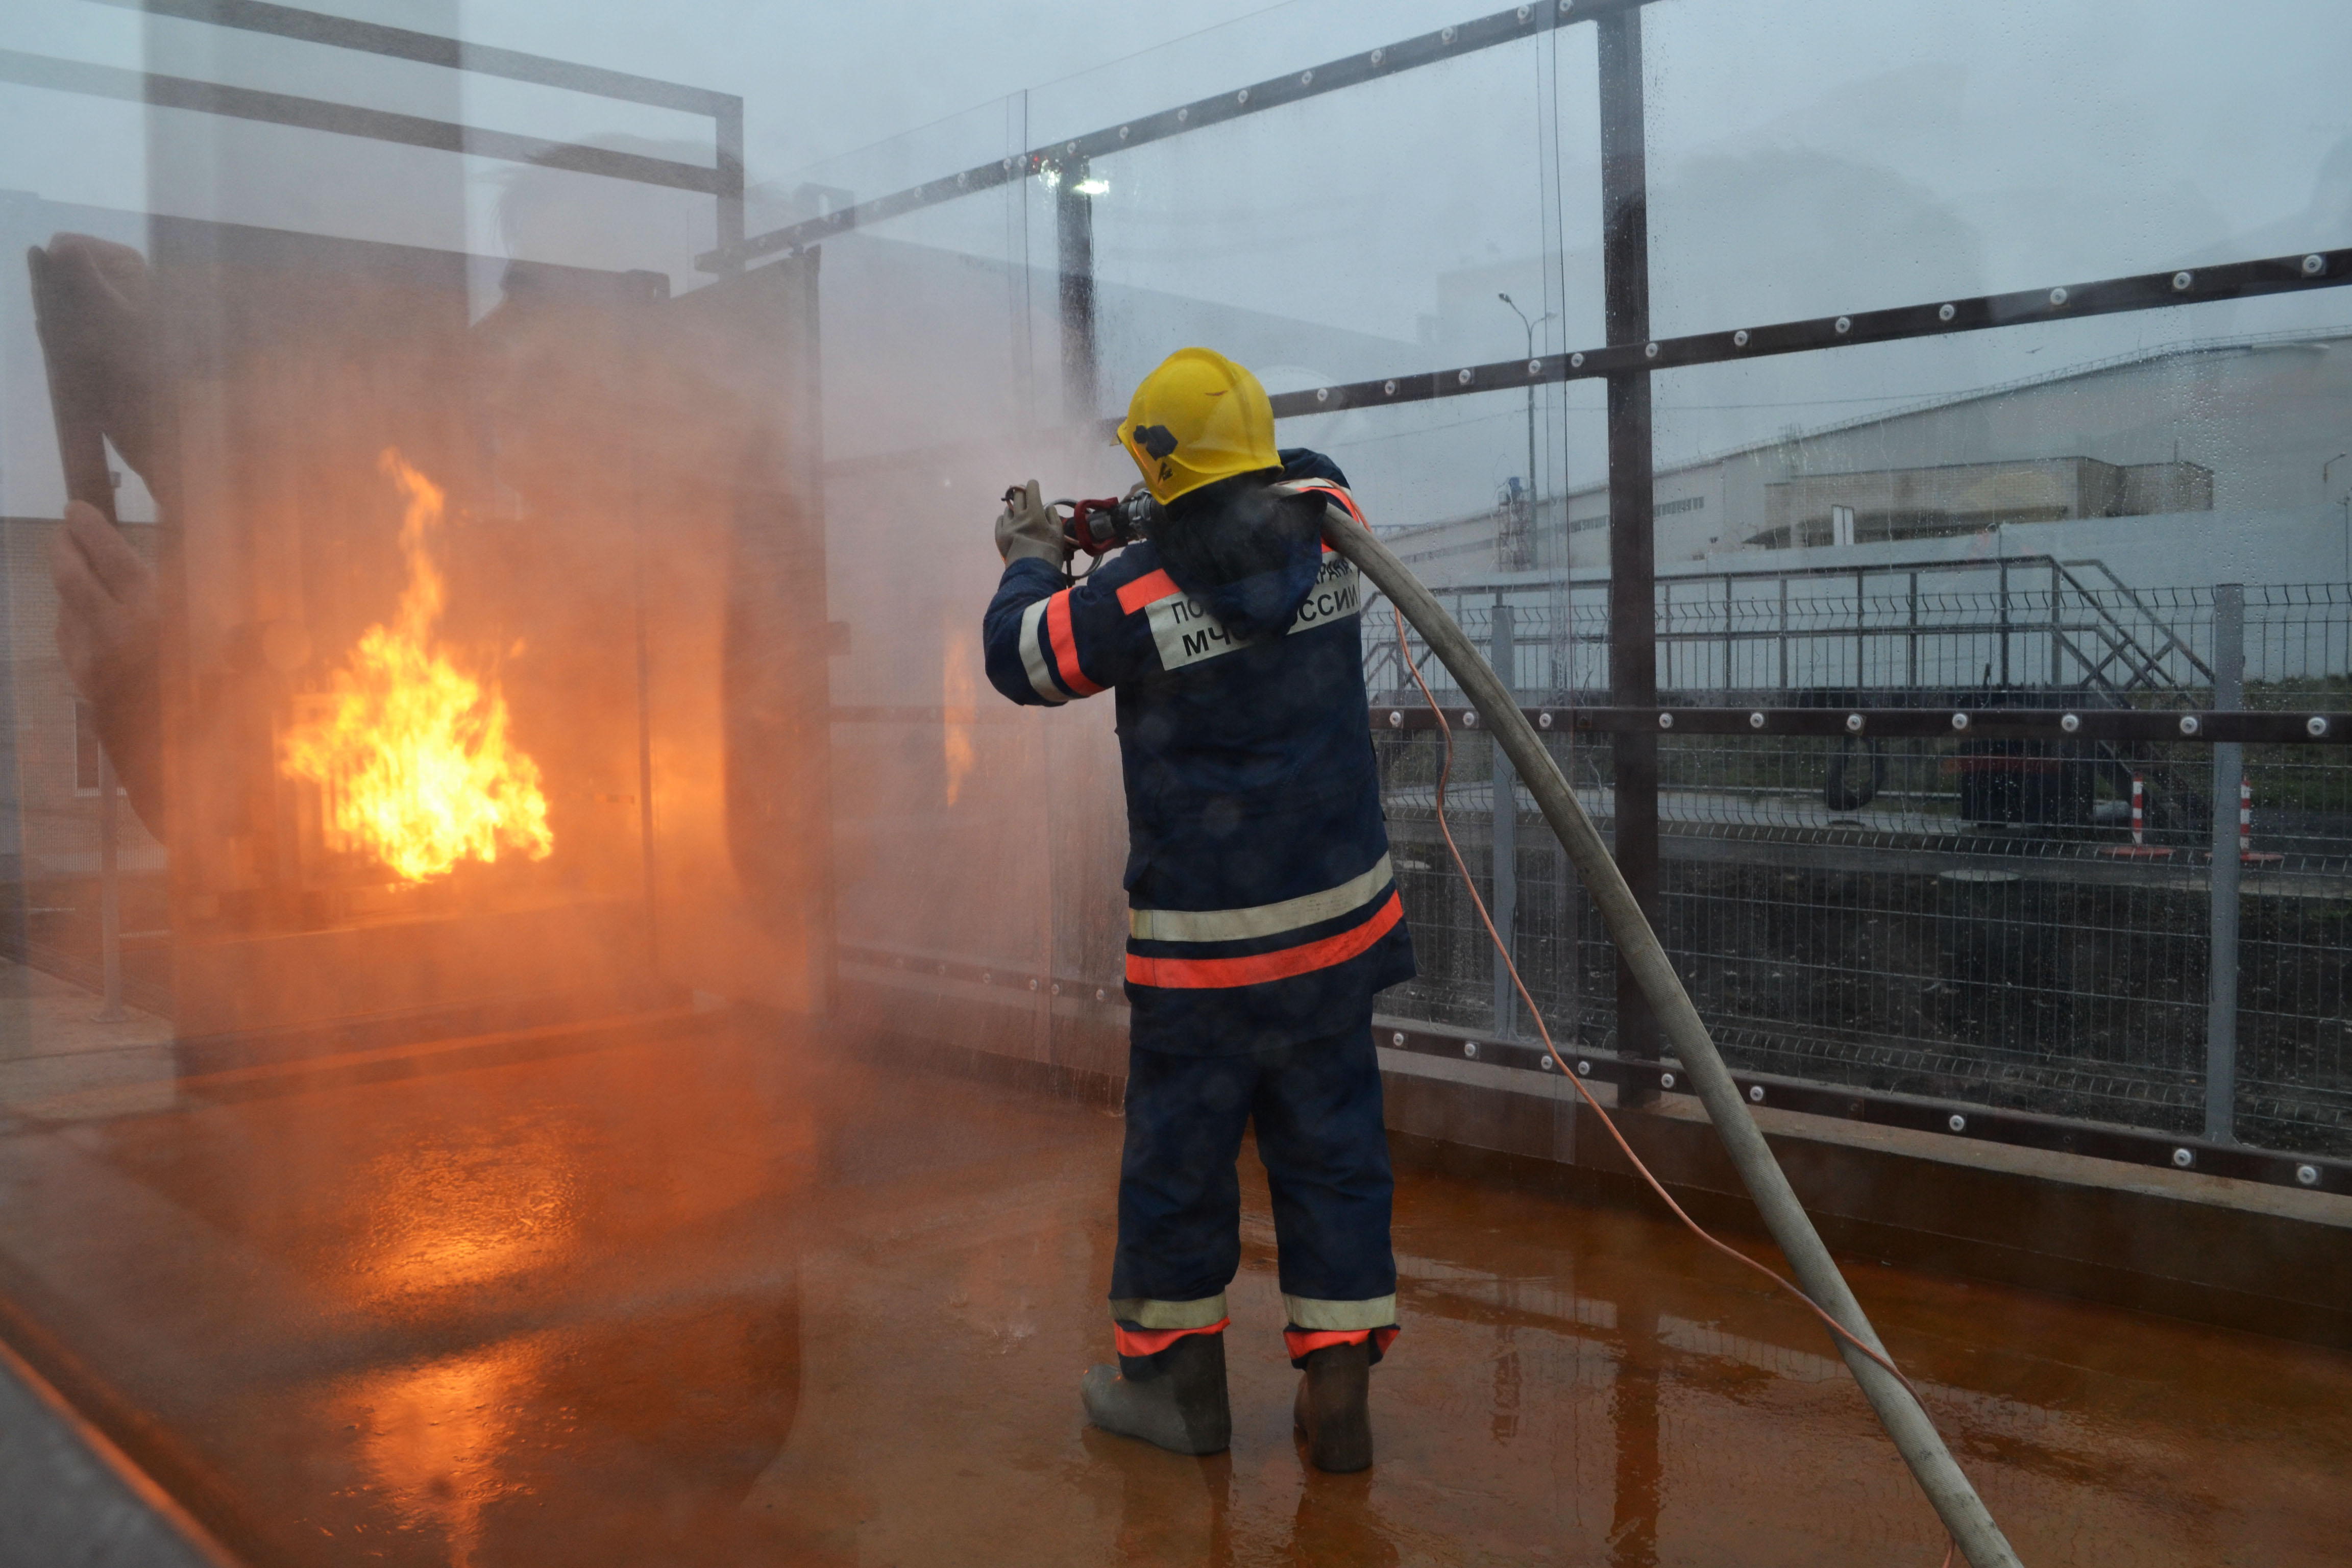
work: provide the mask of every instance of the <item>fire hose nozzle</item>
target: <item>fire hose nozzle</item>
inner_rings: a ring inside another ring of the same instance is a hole
[[[1139,489],[1125,497],[1097,500],[1057,500],[1052,504],[1055,510],[1071,509],[1064,532],[1065,542],[1072,552],[1096,556],[1149,537],[1160,516],[1160,505],[1148,493]]]

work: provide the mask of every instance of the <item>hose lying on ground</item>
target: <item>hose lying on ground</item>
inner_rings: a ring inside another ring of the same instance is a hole
[[[1824,1319],[1843,1360],[1970,1568],[2021,1568],[2019,1559],[1939,1436],[1916,1394],[1895,1367],[1779,1166],[1658,939],[1600,836],[1514,699],[1438,602],[1358,518],[1351,521],[1335,508],[1326,512],[1324,538],[1387,595],[1454,678],[1517,772],[1592,896],[1617,949],[1655,1014],[1774,1241],[1788,1259],[1800,1285],[1791,1289]],[[1713,1244],[1641,1163],[1610,1122],[1621,1148],[1685,1222]],[[1591,1100],[1589,1092],[1551,1045],[1547,1028],[1544,1038],[1562,1073]],[[1726,1247],[1740,1262],[1770,1275],[1761,1265]]]

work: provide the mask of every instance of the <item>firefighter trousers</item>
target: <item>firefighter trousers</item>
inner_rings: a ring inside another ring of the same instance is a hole
[[[1295,1363],[1327,1344],[1369,1341],[1376,1360],[1394,1336],[1396,1276],[1391,1241],[1392,1180],[1384,1127],[1379,1062],[1367,1016],[1341,1033],[1278,1048],[1229,1056],[1203,1056],[1131,1048],[1111,1305],[1122,1363],[1130,1375],[1149,1375],[1171,1344],[1187,1333],[1221,1331],[1226,1323],[1224,1293],[1240,1262],[1238,1156],[1245,1128],[1253,1126],[1271,1193],[1287,1347]]]

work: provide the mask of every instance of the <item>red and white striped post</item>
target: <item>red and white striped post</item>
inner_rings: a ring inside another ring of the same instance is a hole
[[[2132,842],[2135,847],[2144,846],[2145,802],[2145,788],[2143,777],[2136,774],[2132,780],[2130,819]]]
[[[2252,795],[2250,780],[2241,777],[2239,796],[2239,847],[2242,857],[2251,850]]]

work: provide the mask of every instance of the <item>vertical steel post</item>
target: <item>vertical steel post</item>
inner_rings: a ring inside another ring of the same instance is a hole
[[[2239,798],[2244,763],[2242,744],[2231,742],[2213,745],[2208,1037],[2204,1131],[2209,1142],[2234,1142],[2234,1100],[2239,993],[2241,850],[2239,841]],[[2215,676],[2214,710],[2226,712],[2243,707],[2244,634],[2244,590],[2242,584],[2225,584],[2215,587],[2213,668]]]
[[[1784,697],[1790,689],[1790,631],[1789,577],[1784,572],[1779,578],[1778,689]]]
[[[822,247],[813,246],[801,256],[792,378],[797,395],[791,424],[798,453],[798,494],[805,529],[798,563],[809,576],[802,610],[831,627],[825,571],[826,503],[823,369]],[[815,745],[802,748],[805,768],[797,784],[814,829],[810,835],[810,858],[814,868],[805,898],[809,926],[816,934],[808,967],[812,979],[811,1013],[831,1014],[838,994],[837,889],[835,858],[835,825],[830,721],[813,726]],[[821,712],[828,700],[832,664],[828,657],[807,669],[806,700]]]
[[[1491,807],[1492,888],[1490,913],[1503,946],[1516,955],[1516,833],[1517,813],[1516,773],[1499,743],[1492,745],[1492,804]],[[1515,612],[1498,592],[1492,612],[1489,660],[1498,680],[1517,698]],[[1499,952],[1492,956],[1492,1027],[1496,1038],[1507,1040],[1517,1037],[1517,1000],[1508,965]]]
[[[1727,695],[1737,688],[1736,666],[1736,619],[1734,595],[1734,579],[1727,572],[1724,580],[1726,618],[1723,646],[1724,658],[1724,679],[1723,689]]]
[[[1610,658],[1613,702],[1622,706],[1650,707],[1657,703],[1652,384],[1646,370],[1612,372],[1607,378],[1607,435],[1610,504]],[[1601,175],[1605,338],[1612,344],[1647,342],[1650,331],[1642,23],[1640,8],[1628,7],[1596,20]],[[1614,858],[1644,916],[1660,931],[1657,737],[1645,730],[1613,740]],[[1662,1034],[1650,1004],[1621,953],[1616,984],[1618,1048],[1628,1056],[1654,1058],[1660,1055]],[[1649,1104],[1657,1091],[1632,1085],[1621,1089],[1621,1104]]]
[[[1539,521],[1537,484],[1536,388],[1531,383],[1527,392],[1528,477],[1526,509],[1526,533],[1518,542],[1507,570],[1534,569],[1538,561],[1537,532]],[[1528,357],[1532,363],[1535,357],[1531,326],[1528,333]]]
[[[1088,177],[1089,164],[1084,158],[1069,158],[1055,168],[1053,184],[1062,420],[1074,426],[1094,419],[1097,411],[1097,321],[1091,197],[1078,188]],[[1064,947],[1058,867],[1049,866],[1044,915],[1049,982],[1066,972],[1084,975],[1087,958],[1083,941]],[[1050,984],[1042,998],[1046,1059],[1061,1060],[1061,1024],[1051,997],[1058,984]],[[1056,738],[1068,744],[1057,725],[1045,735],[1047,789],[1054,789],[1059,771],[1053,762]]]
[[[2063,570],[2056,559],[2050,562],[2051,595],[2048,614],[2048,645],[2044,688],[2053,691],[2057,689],[2063,642],[2061,612],[2063,586]]]
[[[1855,701],[1858,706],[1863,702],[1862,692],[1866,681],[1866,599],[1865,573],[1857,569],[1854,580],[1856,598],[1855,607],[1856,615],[1854,645],[1855,661]]]
[[[1011,355],[1007,369],[1013,386],[1012,401],[1015,423],[1024,427],[1039,422],[1035,343],[1037,303],[1033,298],[1035,268],[1033,264],[1031,195],[1028,174],[1034,172],[1028,151],[1028,89],[1021,89],[1006,97],[1006,148],[1024,176],[1009,191],[1005,210],[1008,266],[1006,271]]]
[[[1915,570],[1908,574],[1908,625],[1906,659],[1906,688],[1916,690],[1919,683],[1918,654],[1919,650],[1919,573]]]
[[[119,816],[117,778],[111,759],[102,743],[99,746],[100,832],[101,889],[101,952],[103,1002],[96,1021],[119,1022],[128,1016],[123,1008],[121,946],[120,882],[118,863]]]
[[[1097,308],[1093,246],[1091,197],[1077,188],[1088,176],[1088,163],[1076,158],[1062,166],[1055,192],[1059,315],[1064,418],[1075,424],[1094,418],[1097,411]]]
[[[744,264],[737,249],[745,238],[745,188],[743,104],[740,99],[734,99],[714,115],[715,167],[719,177],[715,229],[720,258],[712,271],[721,278],[740,275]]]
[[[1581,942],[1581,907],[1584,896],[1573,862],[1562,847],[1558,856],[1558,892],[1560,915],[1560,946],[1564,958],[1563,989],[1565,1006],[1565,1027],[1557,1033],[1561,1041],[1582,1039],[1584,997]],[[1559,740],[1558,756],[1561,773],[1573,790],[1578,777],[1573,725],[1569,725]]]
[[[646,594],[652,578],[650,544],[644,523],[650,509],[642,488],[644,469],[641,433],[657,426],[649,415],[647,382],[639,378],[630,383],[637,409],[625,450],[634,563],[632,581],[637,735],[637,825],[640,840],[639,869],[643,893],[646,962],[652,973],[663,972],[659,909],[660,895],[651,714],[653,669]],[[634,308],[626,318],[634,352],[650,362],[653,356],[646,340],[654,330],[648,311],[667,296],[665,278],[663,291],[657,298],[651,286],[628,297]]]
[[[2001,688],[2006,689],[2011,683],[2011,607],[2010,598],[2010,567],[2005,557],[1999,566],[2000,619],[1999,681]]]

